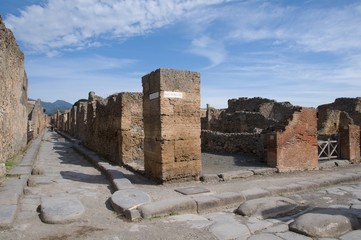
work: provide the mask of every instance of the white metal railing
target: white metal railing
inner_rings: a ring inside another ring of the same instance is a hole
[[[332,140],[328,139],[327,141],[318,141],[318,159],[321,160],[328,160],[335,159],[339,157],[338,142],[337,140]]]

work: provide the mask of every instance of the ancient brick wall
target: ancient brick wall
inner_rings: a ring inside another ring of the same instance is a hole
[[[100,154],[111,162],[118,164],[127,164],[137,160],[143,159],[143,143],[144,139],[143,122],[142,93],[121,93],[112,95],[105,99],[98,96],[93,92],[89,92],[88,100],[80,100],[74,104],[71,110],[64,113],[57,113],[53,119],[57,119],[57,126],[60,130],[68,133],[81,141],[87,147]]]
[[[5,170],[5,161],[13,157],[18,152],[26,147],[27,141],[27,93],[28,83],[26,74],[24,68],[24,55],[20,50],[11,31],[5,27],[5,26],[0,16],[0,177],[4,176]]]
[[[201,174],[200,109],[200,74],[195,72],[174,70],[170,69],[158,69],[142,78],[143,90],[143,109],[145,138],[144,143],[144,150],[145,172],[149,175],[161,181],[167,181],[177,179],[197,178]]]
[[[318,160],[317,129],[316,110],[312,108],[302,108],[300,111],[296,111],[283,130],[271,132],[266,135],[266,142],[267,152],[266,161],[269,166],[278,168],[280,172],[300,170],[311,170],[318,169]]]

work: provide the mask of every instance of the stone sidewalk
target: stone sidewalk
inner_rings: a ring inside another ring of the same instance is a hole
[[[361,165],[351,165],[348,167],[338,168],[337,167],[322,171],[314,171],[279,174],[272,170],[266,169],[263,176],[262,170],[252,170],[258,173],[248,175],[246,170],[230,172],[222,174],[232,176],[237,175],[242,177],[236,178],[228,177],[229,181],[217,182],[219,181],[201,182],[186,182],[158,185],[144,179],[140,176],[132,173],[123,167],[115,166],[110,164],[93,152],[80,145],[76,140],[63,133],[59,133],[73,142],[73,147],[106,175],[114,187],[115,193],[114,202],[120,203],[115,208],[131,220],[136,220],[140,218],[151,218],[155,217],[168,216],[175,213],[202,213],[214,211],[218,209],[234,207],[238,206],[241,202],[258,198],[289,194],[322,188],[338,184],[361,181]],[[127,178],[134,179],[134,184]]]
[[[1,228],[11,228],[13,222],[19,207],[19,198],[25,208],[32,209],[29,216],[25,216],[22,208],[21,217],[36,217],[35,209],[39,206],[41,220],[45,223],[64,223],[83,220],[84,209],[89,209],[90,204],[83,206],[84,202],[83,195],[94,197],[97,192],[90,193],[89,189],[102,189],[100,197],[106,201],[107,197],[112,208],[120,214],[133,221],[147,222],[162,217],[167,222],[195,224],[205,222],[200,225],[218,239],[231,239],[235,236],[240,239],[254,237],[262,230],[281,225],[281,231],[264,234],[258,239],[272,239],[269,234],[273,235],[274,239],[289,239],[277,236],[285,234],[287,225],[288,236],[295,236],[293,232],[289,232],[289,224],[296,219],[298,213],[291,211],[293,215],[285,220],[274,216],[254,216],[238,217],[232,212],[243,204],[251,205],[252,201],[263,199],[267,202],[275,201],[266,211],[274,212],[280,202],[274,198],[280,196],[292,199],[297,203],[293,203],[302,213],[303,201],[294,197],[315,190],[329,189],[333,197],[343,194],[356,196],[353,203],[354,209],[361,205],[361,188],[357,184],[352,187],[341,189],[332,187],[337,184],[361,182],[361,166],[357,165],[320,171],[290,173],[286,174],[268,173],[268,175],[253,175],[246,178],[228,180],[220,182],[202,182],[198,181],[158,185],[122,167],[111,165],[99,156],[83,147],[74,139],[66,143],[63,137],[55,137],[56,133],[47,132],[45,142],[38,139],[31,145],[21,163],[10,173],[12,177],[5,182],[0,188],[0,208]],[[106,176],[111,184],[112,189],[104,189],[104,182],[95,172],[91,171],[85,159],[76,157],[69,151],[70,147],[74,149],[87,159]],[[40,151],[42,155],[40,160],[36,157],[42,145],[47,149]],[[61,154],[60,157],[51,152],[51,147]],[[103,206],[99,205],[98,213],[105,211]],[[59,159],[61,163],[50,163],[54,159]],[[339,210],[352,207],[344,204]],[[348,212],[340,211],[344,215],[350,216]],[[98,180],[94,186],[94,177]],[[317,205],[306,210],[311,211]],[[238,214],[242,214],[244,210],[239,210]],[[25,198],[21,197],[25,191]],[[39,164],[34,164],[35,159]],[[54,188],[59,188],[57,193]]]

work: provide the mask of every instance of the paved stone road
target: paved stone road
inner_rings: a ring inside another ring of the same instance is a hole
[[[144,219],[139,222],[130,222],[120,216],[111,208],[110,199],[114,190],[110,182],[86,160],[74,151],[71,144],[54,132],[47,132],[43,139],[33,173],[38,175],[31,175],[23,197],[19,200],[17,216],[11,228],[0,231],[0,239],[112,239],[116,240],[127,239],[266,239],[313,239],[302,234],[290,231],[290,225],[298,218],[311,211],[321,211],[322,222],[311,223],[310,229],[322,235],[322,229],[331,228],[322,224],[330,220],[333,225],[337,215],[341,215],[341,223],[336,227],[334,236],[326,239],[337,239],[346,240],[361,239],[361,232],[358,220],[361,216],[359,212],[361,208],[361,181],[349,183],[296,193],[284,194],[291,202],[296,204],[298,208],[291,208],[290,212],[284,211],[283,207],[277,208],[264,206],[263,212],[267,211],[268,217],[264,219],[265,214],[252,214],[252,207],[256,213],[259,208],[259,202],[255,208],[251,201],[246,202],[251,216],[243,216],[234,213],[235,208],[213,210],[199,214],[174,214],[168,217]],[[280,185],[294,181],[318,179],[317,175],[329,175],[331,172],[325,172],[299,173],[280,176],[260,177],[244,180],[239,180],[221,184],[196,184],[210,189],[212,193],[240,189],[250,189],[253,184],[267,186],[267,181]],[[173,189],[187,185],[181,184],[155,185],[123,169],[124,175],[128,177],[136,187],[150,195],[153,201],[163,200],[173,196],[180,196]],[[340,175],[346,172],[361,170],[360,166],[337,170]],[[281,210],[282,214],[277,216],[272,216],[276,209]],[[272,198],[267,196],[265,202],[271,203]],[[208,198],[209,192],[201,195]],[[321,224],[320,228],[312,228]],[[354,228],[352,231],[346,227]]]

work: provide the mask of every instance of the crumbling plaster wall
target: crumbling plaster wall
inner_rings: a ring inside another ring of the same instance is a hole
[[[0,16],[0,177],[4,176],[5,172],[5,161],[13,157],[18,152],[26,147],[27,141],[27,94],[28,82],[24,67],[24,55],[20,50],[12,33],[9,29],[6,28]]]

